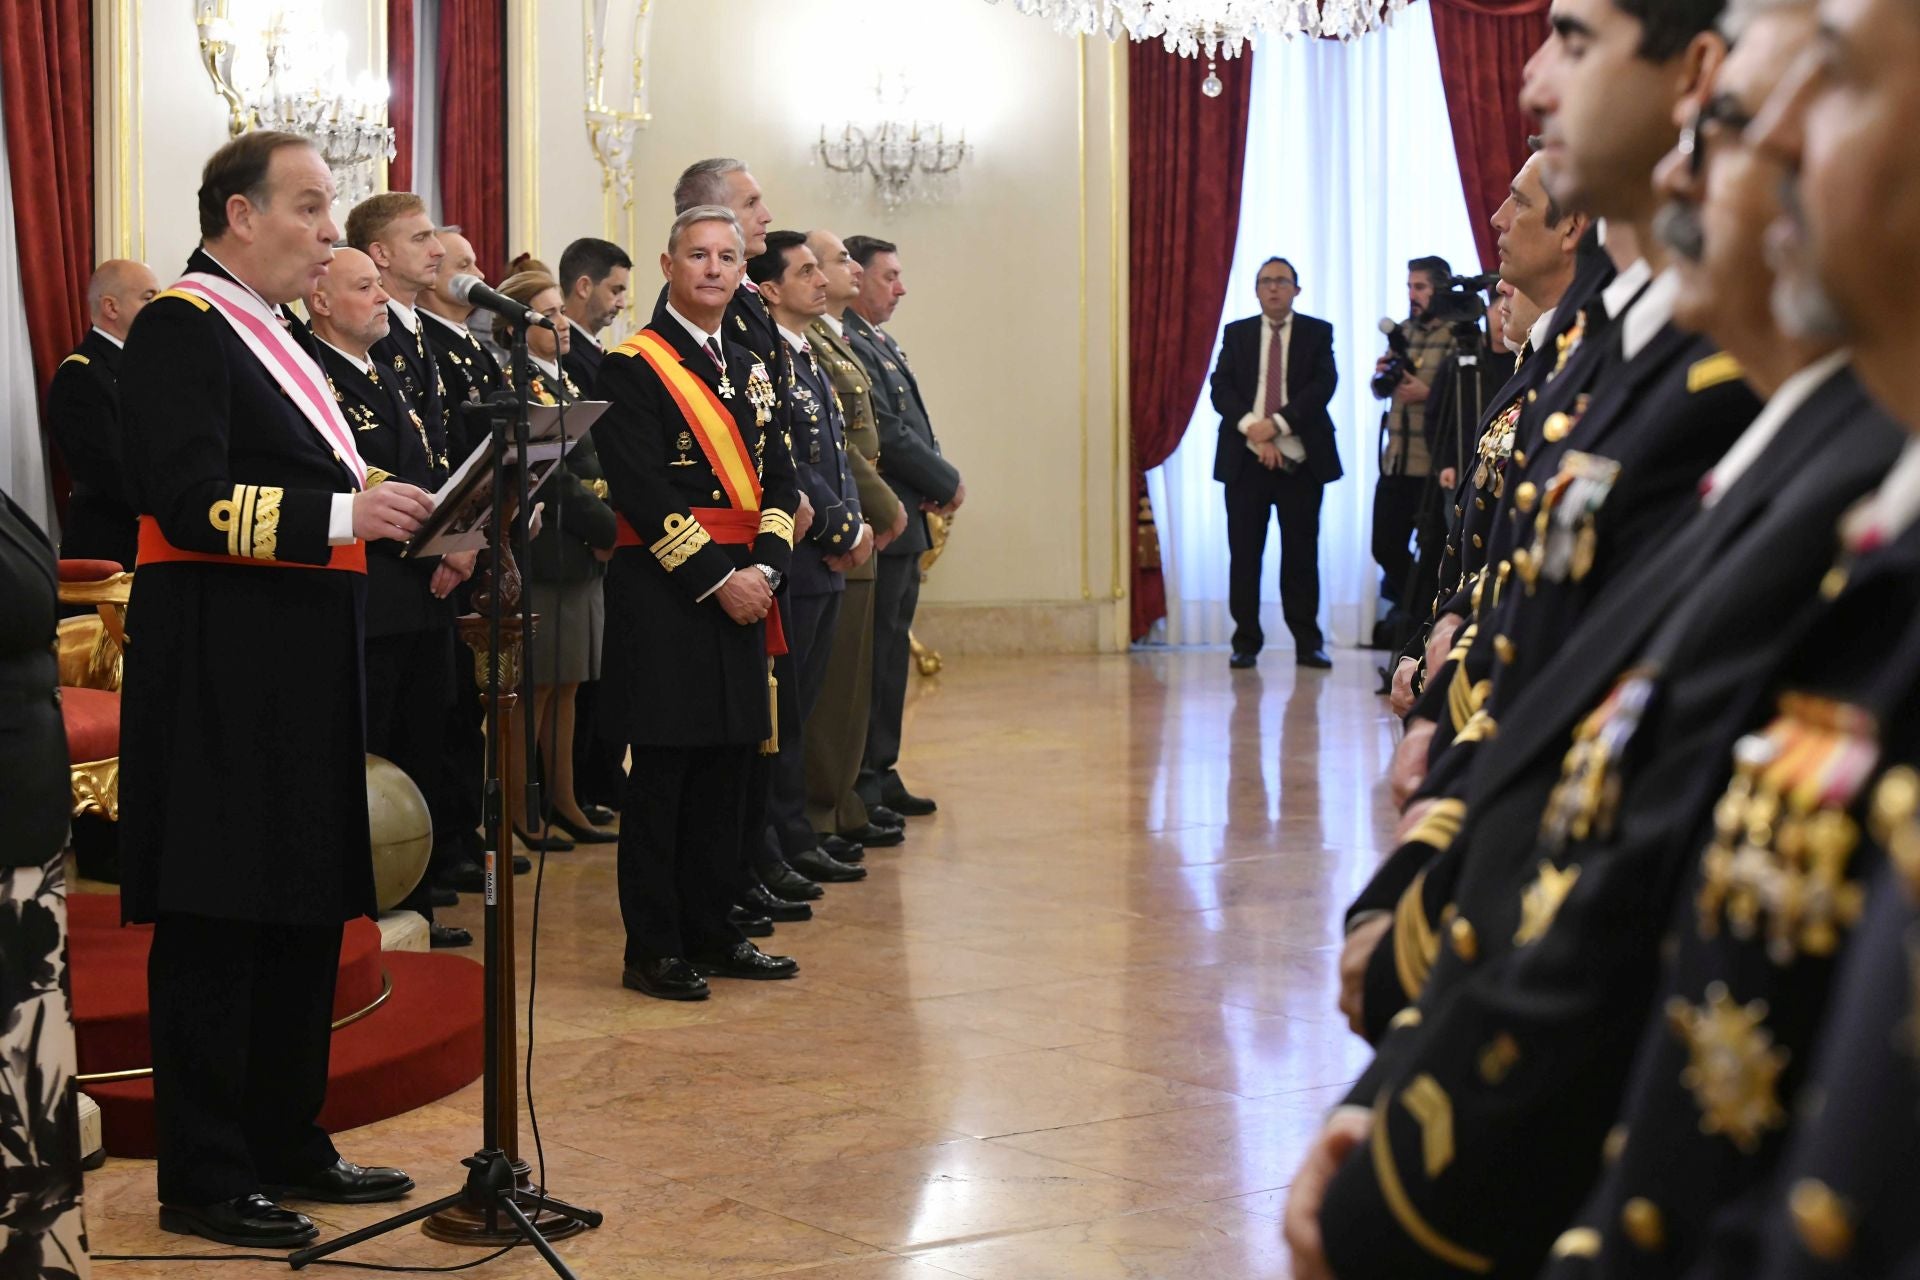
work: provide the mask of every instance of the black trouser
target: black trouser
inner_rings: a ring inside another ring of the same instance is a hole
[[[454,635],[451,626],[368,638],[366,642],[367,751],[390,760],[415,782],[429,805],[435,836],[428,872],[398,907],[418,911],[431,921],[430,887],[437,874],[459,859],[459,842],[439,837],[442,830],[455,830],[459,805],[451,798],[446,771],[446,735],[455,696]]]
[[[1261,580],[1270,516],[1277,512],[1280,528],[1280,582],[1283,616],[1299,652],[1313,652],[1324,645],[1317,619],[1319,606],[1318,537],[1323,486],[1303,469],[1271,470],[1250,463],[1235,480],[1224,484],[1229,544],[1229,608],[1235,627],[1231,644],[1236,653],[1258,653],[1265,643],[1260,618]]]
[[[781,723],[778,752],[772,763],[772,783],[768,805],[768,836],[788,858],[815,847],[819,842],[807,815],[807,770],[804,726],[814,711],[825,684],[841,600],[840,593],[789,596],[792,607],[782,619],[790,624],[787,634],[797,684],[795,721]]]
[[[160,1201],[185,1206],[206,1205],[256,1192],[269,1183],[302,1181],[339,1158],[327,1134],[315,1124],[327,1091],[333,999],[344,927],[258,923],[170,913],[161,915],[154,928],[148,977]]]
[[[722,955],[744,936],[727,920],[739,878],[738,863],[746,798],[756,747],[752,745],[682,747],[634,746],[624,800],[617,861],[618,892],[626,934],[625,963],[629,968],[659,958]]]
[[[905,790],[896,770],[901,749],[903,716],[911,663],[910,635],[920,588],[919,555],[879,555],[875,583],[874,636],[872,663],[872,694],[865,757],[856,790],[867,805],[883,804]]]
[[[1427,478],[1422,476],[1386,475],[1377,480],[1372,517],[1371,554],[1382,570],[1381,594],[1392,606],[1423,607],[1427,601],[1402,599],[1415,563],[1414,553],[1411,548]]]
[[[618,808],[625,784],[624,763],[626,745],[600,723],[604,718],[596,715],[600,681],[584,681],[577,686],[574,703],[575,724],[574,741],[574,787],[576,800],[583,804],[598,804]]]

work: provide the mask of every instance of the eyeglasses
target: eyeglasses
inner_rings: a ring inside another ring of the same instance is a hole
[[[1728,94],[1716,94],[1696,109],[1693,120],[1681,131],[1677,150],[1687,160],[1689,177],[1697,181],[1703,172],[1706,151],[1705,140],[1708,131],[1718,128],[1737,134],[1744,131],[1752,122],[1753,118],[1734,97]]]

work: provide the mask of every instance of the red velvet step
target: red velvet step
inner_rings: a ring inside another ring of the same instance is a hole
[[[462,957],[413,952],[381,952],[378,927],[364,919],[351,922],[345,931],[334,1008],[335,1021],[361,1015],[335,1031],[331,1052],[328,1097],[320,1122],[331,1131],[351,1128],[402,1113],[458,1090],[481,1074],[483,975],[480,965]],[[77,894],[69,897],[70,959],[80,1074],[87,1076],[150,1067],[145,974],[152,927],[120,925],[117,895]],[[154,1153],[152,1080],[146,1076],[85,1083],[80,1087],[101,1106],[105,1149],[115,1156],[151,1157]]]

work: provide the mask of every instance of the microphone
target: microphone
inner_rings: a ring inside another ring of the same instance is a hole
[[[463,274],[453,277],[448,290],[456,297],[477,308],[486,309],[501,315],[518,324],[541,327],[554,331],[556,326],[549,318],[483,283],[477,275]]]
[[[1490,291],[1502,280],[1498,272],[1489,272],[1473,276],[1453,276],[1449,282],[1452,288],[1469,291]]]
[[[1390,318],[1384,317],[1378,321],[1378,329],[1386,337],[1388,345],[1395,355],[1405,358],[1410,358],[1410,350],[1399,323]]]

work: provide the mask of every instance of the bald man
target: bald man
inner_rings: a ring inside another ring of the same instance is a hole
[[[120,413],[117,385],[121,351],[135,315],[159,290],[152,269],[137,261],[109,260],[98,267],[88,287],[88,302],[92,328],[57,369],[47,394],[47,425],[71,478],[71,492],[60,556],[108,560],[133,567],[137,537],[137,516],[127,499],[123,482]]]
[[[370,546],[365,618],[366,750],[394,762],[416,783],[428,801],[436,831],[448,827],[441,774],[446,725],[455,694],[453,609],[446,596],[472,571],[474,553],[438,558],[401,558],[401,543],[385,541]],[[437,420],[424,417],[407,395],[401,376],[390,366],[381,367],[372,355],[393,326],[380,270],[365,252],[341,247],[306,299],[312,333],[319,343],[322,366],[369,471],[370,485],[397,478],[432,493],[446,481],[445,440]],[[472,941],[469,931],[433,923],[431,873],[399,906],[419,911],[429,920],[433,947],[465,946]],[[436,851],[450,857],[454,846],[436,841]]]

